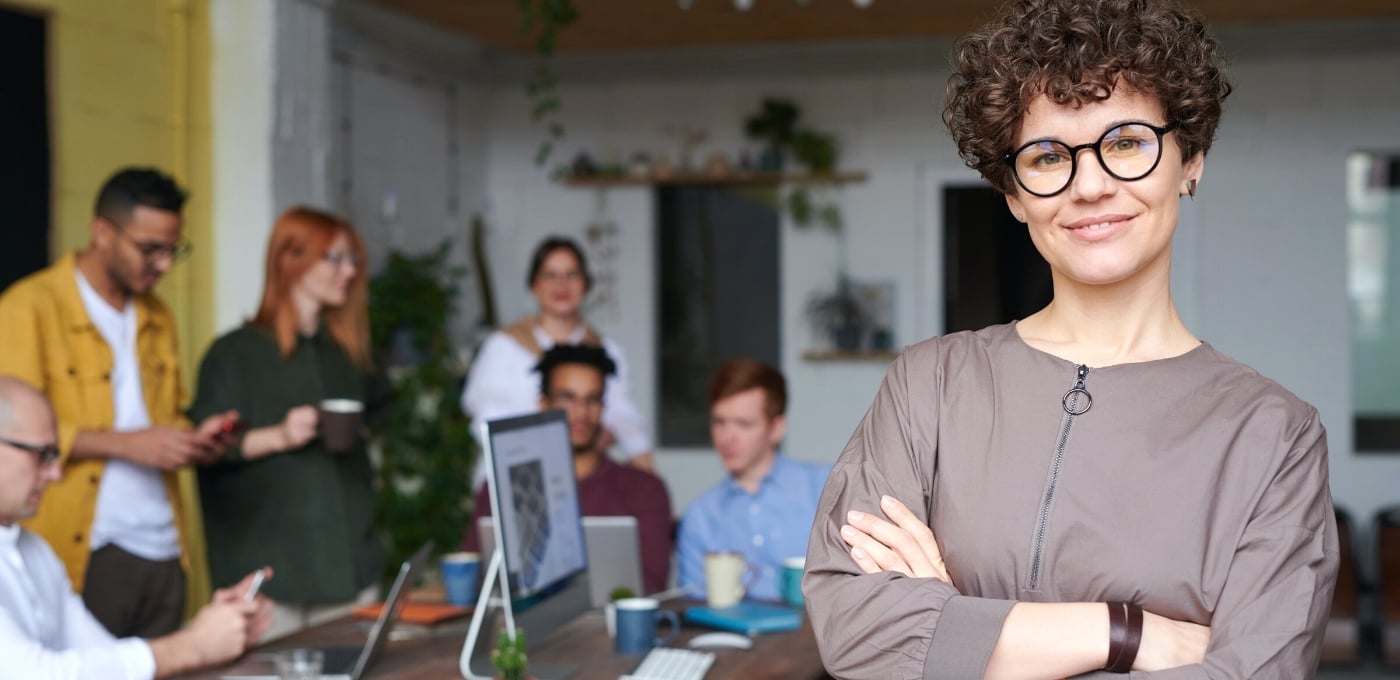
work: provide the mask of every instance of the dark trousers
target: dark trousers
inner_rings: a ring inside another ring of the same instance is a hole
[[[178,559],[166,561],[150,561],[127,552],[113,544],[109,544],[91,553],[83,593],[84,603],[94,616],[110,633],[119,638],[126,637],[155,638],[177,631],[183,623],[186,598],[186,578]]]

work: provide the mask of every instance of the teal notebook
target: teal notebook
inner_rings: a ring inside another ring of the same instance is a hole
[[[797,630],[802,624],[802,611],[776,604],[764,604],[746,601],[728,608],[692,607],[685,609],[685,620],[696,624],[751,635],[759,633]]]

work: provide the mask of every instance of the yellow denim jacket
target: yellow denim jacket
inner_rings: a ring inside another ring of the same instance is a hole
[[[78,430],[109,430],[115,417],[110,375],[114,363],[110,348],[87,314],[77,286],[75,256],[70,254],[56,263],[17,282],[0,296],[0,373],[17,377],[45,392],[57,414],[63,477],[48,488],[35,517],[24,525],[44,538],[66,566],[74,588],[81,593],[90,552],[90,531],[94,518],[98,492],[106,463],[104,459],[69,460]],[[152,425],[184,425],[174,321],[165,305],[152,293],[134,298],[137,317],[137,351],[145,402]],[[175,473],[165,473],[166,489],[182,544],[182,562],[189,573],[190,535]]]

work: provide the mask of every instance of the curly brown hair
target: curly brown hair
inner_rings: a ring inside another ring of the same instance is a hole
[[[950,78],[943,117],[967,165],[977,170],[998,190],[1009,195],[1017,190],[1011,168],[1001,161],[1011,149],[1021,121],[1032,101],[1042,94],[1055,104],[1077,106],[1108,99],[1117,85],[1157,98],[1162,103],[1168,122],[1178,122],[1177,139],[1184,159],[1209,150],[1230,88],[1218,43],[1198,16],[1173,0],[1013,0],[1003,12],[1001,18],[959,39],[953,50],[954,75]]]

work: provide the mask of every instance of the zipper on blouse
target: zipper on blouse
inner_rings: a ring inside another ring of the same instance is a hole
[[[1050,512],[1064,455],[1074,418],[1087,412],[1092,405],[1092,397],[1085,387],[1085,382],[1090,370],[1087,366],[1080,364],[1076,370],[1076,382],[1065,394],[1062,400],[1062,407],[1065,413],[1056,443],[1051,466],[1038,515],[1032,548],[1028,585],[1029,590],[1038,590],[1040,581],[1043,545],[1048,526]]]

